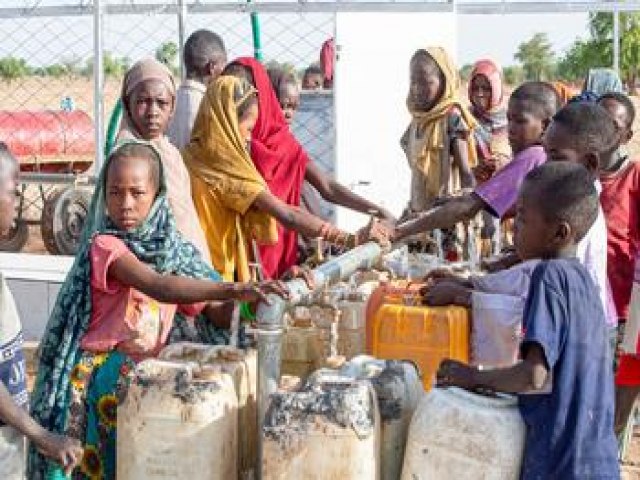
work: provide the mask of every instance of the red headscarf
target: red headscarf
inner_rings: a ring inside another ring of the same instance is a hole
[[[300,195],[309,156],[290,131],[266,70],[262,64],[253,58],[243,57],[233,62],[251,70],[258,95],[259,113],[257,122],[252,133],[251,148],[251,157],[256,167],[267,183],[271,193],[289,205],[299,207]],[[288,230],[278,224],[279,242],[274,246],[259,246],[264,275],[269,278],[277,278],[297,262],[297,232]]]
[[[334,39],[332,38],[323,43],[320,54],[320,63],[324,78],[324,88],[332,88],[333,84],[334,71],[335,49]]]

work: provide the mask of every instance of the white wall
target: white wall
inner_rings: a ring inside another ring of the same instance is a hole
[[[409,79],[409,60],[417,49],[431,45],[441,45],[448,49],[451,55],[456,54],[456,21],[453,13],[338,13],[336,20],[336,40],[339,50],[339,57],[336,67],[335,99],[336,117],[336,178],[348,187],[361,181],[370,182],[370,186],[355,186],[354,191],[385,206],[398,216],[408,202],[410,174],[405,157],[399,146],[399,140],[409,121],[406,103]],[[363,225],[366,217],[339,207],[338,224],[342,227],[352,230]]]

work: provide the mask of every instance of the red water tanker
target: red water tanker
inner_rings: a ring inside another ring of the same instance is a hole
[[[80,240],[91,194],[87,184],[88,175],[82,175],[92,165],[95,154],[94,129],[91,117],[83,111],[12,111],[0,110],[0,141],[5,143],[12,154],[19,160],[21,173],[21,185],[18,220],[8,237],[0,239],[0,251],[20,251],[29,238],[28,224],[39,224],[43,241],[48,251],[55,254],[75,254]],[[29,185],[37,187],[38,193],[34,200],[27,193]],[[28,212],[34,210],[42,212],[37,219],[29,218]]]
[[[79,173],[86,171],[93,161],[95,150],[93,123],[91,117],[84,111],[12,111],[0,110],[0,141],[6,143],[10,151],[19,159],[22,172]]]

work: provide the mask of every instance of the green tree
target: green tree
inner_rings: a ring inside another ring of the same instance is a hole
[[[606,67],[613,65],[613,14],[609,12],[598,12],[590,14],[589,21],[590,39],[577,39],[561,60],[559,64],[559,74],[564,78],[571,80],[584,78],[589,68]],[[640,13],[635,12],[625,12],[620,14],[620,73],[629,90],[635,93],[636,84],[640,75]]]
[[[518,61],[522,64],[526,80],[544,80],[550,77],[554,69],[555,57],[550,41],[545,33],[536,33],[529,41],[523,42],[519,45],[514,57]]]
[[[515,86],[521,84],[524,80],[524,72],[522,67],[518,65],[513,65],[511,66],[507,66],[503,68],[503,73],[504,79],[507,84],[511,86]]]
[[[178,63],[177,65],[178,55],[178,46],[174,41],[169,41],[162,44],[156,49],[155,56],[157,60],[163,63],[171,70],[175,73],[178,69]]]
[[[470,76],[473,70],[473,65],[471,64],[466,64],[464,65],[463,65],[459,72],[459,73],[461,80],[465,82],[470,80]]]
[[[25,59],[11,56],[0,58],[0,78],[7,81],[11,81],[15,79],[30,75],[32,70],[27,63]]]
[[[105,77],[116,77],[114,78],[122,77],[129,67],[131,63],[129,57],[117,57],[106,50],[103,54],[103,69]],[[93,74],[94,58],[89,58],[86,63],[83,73],[87,76],[92,76]]]

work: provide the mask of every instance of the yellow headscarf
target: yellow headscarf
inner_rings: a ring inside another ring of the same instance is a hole
[[[459,111],[463,120],[471,131],[476,127],[477,122],[471,113],[461,102],[458,97],[460,82],[456,67],[447,52],[441,47],[428,47],[423,50],[434,60],[444,75],[444,91],[437,104],[428,111],[419,111],[408,96],[407,104],[408,108],[418,129],[424,133],[425,143],[421,152],[412,160],[418,169],[424,174],[427,181],[426,189],[429,194],[435,198],[439,195],[440,187],[442,150],[449,147],[445,143],[447,123],[444,119],[454,105]],[[477,165],[477,154],[473,137],[470,131],[468,138],[468,159],[470,167]]]
[[[239,129],[238,108],[249,96],[256,94],[256,90],[244,81],[232,76],[221,76],[209,87],[202,101],[192,130],[190,142],[182,152],[185,163],[191,175],[199,178],[212,188],[222,193],[229,203],[241,203],[256,190],[256,184],[268,188],[264,180],[253,163]],[[247,243],[245,237],[250,237],[263,244],[271,244],[277,242],[276,221],[268,214],[250,208],[236,218],[237,257],[235,262],[239,280],[248,280]],[[246,93],[238,100],[234,102],[234,94],[239,88]]]

